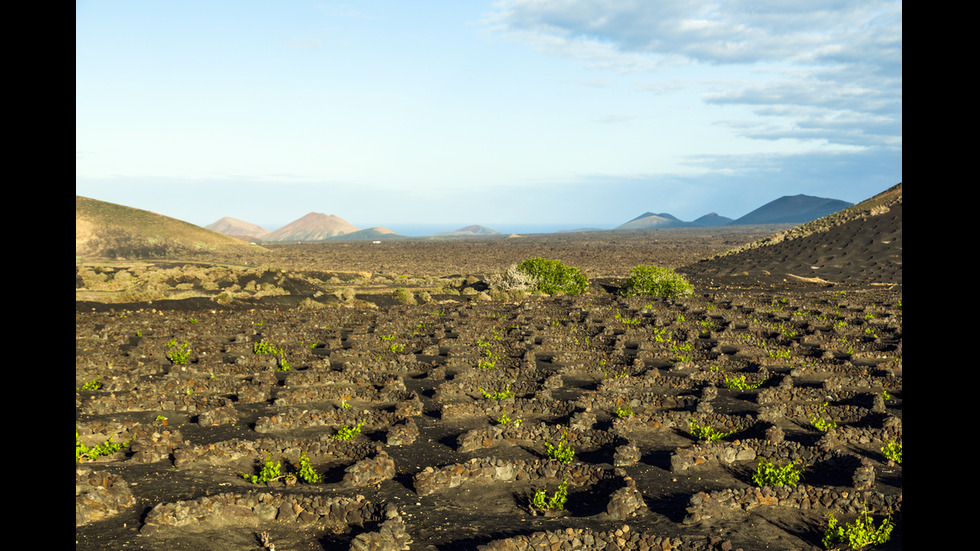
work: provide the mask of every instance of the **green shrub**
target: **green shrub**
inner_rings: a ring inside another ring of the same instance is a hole
[[[100,377],[96,377],[96,378],[83,384],[80,388],[83,390],[97,390],[102,388],[103,384]]]
[[[745,374],[739,374],[729,378],[726,374],[725,379],[725,385],[727,389],[746,390],[756,389],[761,386],[765,381],[764,379],[752,384],[746,382]]]
[[[827,520],[828,525],[821,541],[826,549],[838,548],[842,545],[846,545],[853,549],[861,549],[871,545],[879,545],[887,542],[894,527],[890,514],[886,516],[878,527],[874,527],[874,520],[868,510],[862,510],[858,518],[852,523],[841,526],[832,513],[828,515]]]
[[[252,475],[245,473],[240,473],[240,476],[254,484],[263,484],[282,478],[284,475],[281,470],[281,462],[277,461],[274,464],[269,456],[257,475]]]
[[[564,479],[558,488],[551,498],[547,498],[545,490],[541,489],[537,490],[530,504],[533,509],[543,512],[549,510],[563,510],[567,499],[567,480]]]
[[[507,385],[504,389],[500,390],[494,390],[493,393],[488,392],[481,388],[479,389],[484,397],[489,400],[504,400],[516,397],[516,393],[510,390],[510,385]]]
[[[679,274],[668,268],[644,265],[638,265],[632,269],[626,283],[621,292],[625,296],[629,297],[636,296],[648,296],[675,299],[693,294],[693,286]]]
[[[821,411],[811,416],[810,421],[813,427],[822,432],[826,432],[837,428],[837,423],[828,414],[826,420],[824,417],[824,413],[826,413],[827,407],[827,403],[824,403],[821,407]]]
[[[399,288],[395,290],[395,299],[404,304],[412,305],[417,304],[416,300],[413,293],[409,290],[405,288]]]
[[[190,351],[188,342],[184,342],[183,344],[178,344],[176,339],[171,339],[168,343],[168,351],[166,355],[171,362],[176,365],[185,365],[189,363]]]
[[[336,433],[330,436],[331,439],[345,440],[349,440],[360,434],[363,423],[359,423],[353,427],[347,426],[340,427]]]
[[[89,448],[80,440],[76,430],[76,463],[85,460],[94,460],[99,457],[106,456],[110,456],[114,454],[124,447],[128,446],[132,442],[133,438],[123,443],[113,443],[113,437],[109,437],[106,441],[93,447]]]
[[[577,295],[586,291],[589,284],[587,277],[576,267],[570,267],[558,260],[548,260],[538,257],[525,260],[516,266],[516,271],[524,275],[529,279],[535,290],[549,294],[556,294]]]
[[[894,441],[888,441],[881,447],[881,451],[885,457],[885,458],[898,464],[902,464],[902,444]]]
[[[715,429],[711,425],[701,426],[694,420],[690,420],[690,429],[692,436],[698,439],[713,442],[720,440],[734,434],[735,431],[722,432]]]
[[[763,459],[759,463],[756,471],[752,478],[753,482],[760,487],[765,486],[789,486],[794,487],[798,484],[801,474],[792,463],[779,467],[767,460]]]
[[[277,355],[278,371],[289,371],[291,367],[285,356],[285,352],[283,348],[277,348],[273,345],[265,341],[253,342],[253,353],[261,355]]]
[[[312,484],[321,482],[323,479],[322,475],[315,470],[310,464],[308,456],[304,453],[300,457],[298,465],[299,466],[298,477],[308,483]]]
[[[574,449],[566,442],[564,436],[559,442],[557,447],[553,445],[550,441],[545,441],[545,446],[549,459],[555,460],[565,464],[569,463],[573,460],[575,453]]]

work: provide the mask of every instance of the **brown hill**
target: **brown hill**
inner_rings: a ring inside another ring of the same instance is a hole
[[[266,239],[271,232],[260,226],[230,217],[224,217],[204,228],[246,241],[260,241]]]
[[[81,260],[98,259],[144,259],[170,257],[187,252],[213,251],[218,252],[237,252],[254,251],[259,249],[240,240],[182,221],[148,211],[97,200],[76,195],[76,258]]]
[[[336,215],[328,215],[321,213],[312,212],[272,232],[266,237],[266,241],[274,242],[291,241],[320,241],[334,237],[358,231],[359,229]]]
[[[733,250],[678,270],[691,276],[717,281],[730,277],[750,277],[772,281],[796,281],[826,284],[902,284],[902,183],[891,188],[869,199],[845,209],[801,225],[738,249]]]

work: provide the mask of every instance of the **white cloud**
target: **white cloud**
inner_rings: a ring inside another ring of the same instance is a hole
[[[499,3],[492,19],[498,30],[550,53],[582,60],[590,66],[633,71],[659,71],[658,83],[642,85],[652,90],[677,90],[684,86],[701,87],[703,101],[717,106],[747,106],[756,117],[753,128],[742,129],[740,136],[763,140],[789,139],[841,145],[894,146],[901,144],[902,2],[879,0],[857,2],[841,0],[799,2],[736,0],[719,3],[706,0],[679,1],[565,0],[508,0]],[[717,76],[724,67],[741,68],[740,74],[725,70],[725,78],[720,85]],[[691,65],[703,67],[699,77],[690,70]]]

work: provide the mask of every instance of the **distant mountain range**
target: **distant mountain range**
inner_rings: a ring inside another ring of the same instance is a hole
[[[793,196],[784,196],[760,207],[740,218],[734,220],[714,213],[710,213],[690,222],[683,221],[668,213],[655,213],[647,212],[613,229],[628,230],[685,227],[709,227],[731,225],[790,224],[806,223],[850,207],[852,203],[839,200],[816,197],[801,194]]]
[[[258,241],[265,240],[272,232],[254,224],[246,222],[230,217],[224,217],[204,228],[233,237],[246,241]]]
[[[729,225],[790,224],[802,224],[850,207],[852,203],[834,199],[822,198],[800,194],[793,196],[785,196],[770,202],[737,219],[728,218],[713,212],[691,221],[683,221],[668,213],[647,212],[613,229],[618,230],[636,230],[687,227],[717,227]],[[385,227],[374,227],[361,230],[338,216],[312,212],[272,232],[259,226],[226,216],[205,228],[250,242],[303,242],[337,240],[369,240],[406,238]],[[469,225],[450,232],[432,233],[431,238],[504,235],[497,231],[481,225]],[[590,228],[576,231],[607,231],[597,228]]]
[[[327,215],[320,213],[312,212],[274,231],[270,231],[257,225],[226,216],[204,228],[250,242],[301,242],[335,240],[357,240],[402,237],[391,230],[383,227],[374,227],[361,230],[336,215]]]
[[[184,248],[194,249],[204,246],[214,250],[246,246],[250,243],[302,242],[408,239],[385,227],[358,228],[338,216],[312,212],[274,231],[270,231],[257,225],[227,216],[203,228],[178,220],[146,211],[76,196],[76,254],[82,256],[154,257]],[[647,212],[613,229],[624,230],[688,227],[713,227],[730,225],[785,224],[804,224],[852,207],[851,202],[801,195],[780,197],[735,220],[711,213],[689,222],[683,221],[668,213]],[[502,237],[506,235],[485,226],[468,225],[451,232],[434,233],[431,239],[476,236]],[[608,231],[597,227],[572,231]]]
[[[685,222],[668,213],[661,213],[657,214],[648,212],[615,228],[617,230],[648,229],[682,227],[705,227],[720,226],[730,224],[733,220],[729,218],[721,216],[716,213],[710,213],[690,222]]]

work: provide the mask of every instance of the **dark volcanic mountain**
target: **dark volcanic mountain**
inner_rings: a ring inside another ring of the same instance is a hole
[[[335,215],[327,215],[322,213],[312,212],[270,233],[265,240],[272,242],[297,241],[319,241],[359,231],[359,229],[343,219]]]
[[[895,186],[865,201],[738,249],[724,253],[678,270],[689,275],[718,282],[731,277],[737,278],[746,277],[772,281],[799,281],[829,285],[843,283],[893,285],[902,285],[902,183]]]
[[[265,240],[271,232],[257,225],[239,220],[231,217],[224,217],[204,228],[247,241],[258,241]]]
[[[730,218],[721,216],[713,212],[700,217],[693,221],[691,225],[702,227],[710,227],[727,225],[734,221]]]
[[[710,227],[728,225],[797,224],[808,222],[844,209],[853,204],[844,201],[801,195],[785,196],[764,205],[744,216],[735,220],[712,213],[702,216],[691,222],[685,222],[668,213],[657,213],[647,212],[613,229],[628,230],[685,227]]]
[[[730,223],[734,225],[805,223],[839,211],[853,205],[849,202],[833,199],[816,197],[800,194],[793,196],[784,196],[758,208]]]

